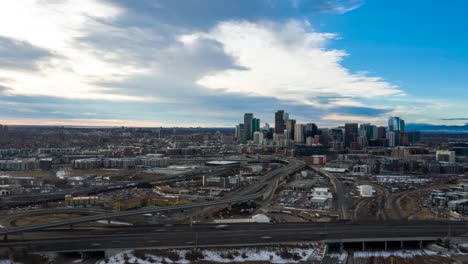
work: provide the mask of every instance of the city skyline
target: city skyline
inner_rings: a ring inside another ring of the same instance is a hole
[[[9,1],[0,4],[0,123],[10,125],[132,126],[137,127],[232,127],[240,123],[239,116],[250,113],[274,126],[274,111],[284,108],[297,123],[314,122],[320,127],[332,127],[349,123],[385,125],[389,116],[402,116],[410,123],[461,125],[468,123],[468,109],[464,101],[465,85],[468,80],[464,72],[468,62],[467,39],[462,32],[468,21],[462,11],[468,5],[462,1],[454,1],[450,6],[428,1],[424,6],[400,1],[380,3],[351,0],[345,1],[266,1],[205,1],[201,12],[191,12],[200,5],[197,1],[141,1],[137,3],[123,0],[81,1],[79,6],[71,1],[30,1],[21,2]]]

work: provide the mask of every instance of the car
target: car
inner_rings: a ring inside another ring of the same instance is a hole
[[[102,244],[98,243],[92,243],[91,246],[95,247],[102,246]]]
[[[157,244],[161,242],[157,240],[150,240],[149,243],[153,244]]]
[[[188,245],[193,245],[196,243],[193,241],[189,241],[184,244]]]
[[[273,238],[270,236],[264,236],[260,237],[262,240],[270,240]]]

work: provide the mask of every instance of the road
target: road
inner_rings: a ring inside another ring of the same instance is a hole
[[[345,222],[323,223],[292,223],[270,224],[232,224],[224,229],[217,229],[215,225],[184,225],[166,226],[158,225],[154,226],[122,227],[100,230],[66,230],[31,232],[20,235],[11,236],[9,241],[0,241],[0,248],[27,246],[32,251],[68,251],[135,248],[149,248],[156,247],[163,248],[209,246],[257,245],[264,244],[294,243],[332,240],[355,239],[369,240],[374,239],[379,240],[383,238],[392,239],[433,239],[438,237],[442,238],[447,236],[449,228],[448,222],[396,221],[392,222],[383,221],[379,222]],[[468,226],[464,223],[451,223],[450,232],[452,236],[459,236],[468,233]]]
[[[11,227],[15,226],[12,223],[17,220],[23,218],[50,214],[50,209],[38,209],[36,210],[31,210],[19,211],[11,213],[10,212],[1,217],[0,224],[5,227]],[[70,214],[89,215],[93,215],[105,213],[105,209],[91,208],[58,208],[53,210],[55,214]]]
[[[252,200],[262,199],[264,195],[269,195],[271,191],[270,185],[275,185],[275,180],[282,176],[287,175],[304,167],[304,162],[296,159],[287,159],[284,161],[289,164],[267,174],[259,181],[243,189],[241,193],[236,193],[236,197],[230,197],[209,202],[163,207],[146,207],[139,209],[120,212],[109,213],[96,216],[87,216],[34,225],[4,229],[0,231],[0,235],[6,235],[19,232],[24,232],[49,228],[60,226],[76,224],[86,222],[93,222],[95,221],[123,217],[159,212],[178,211],[184,211],[196,208],[201,208],[219,205],[230,204]],[[55,212],[52,208],[50,212]]]
[[[323,175],[330,179],[330,181],[332,184],[335,190],[337,201],[338,206],[341,217],[341,219],[349,219],[348,208],[347,204],[345,200],[345,193],[343,185],[341,181],[336,178],[336,176],[331,173],[327,172],[316,166],[312,166],[313,169],[320,172]]]

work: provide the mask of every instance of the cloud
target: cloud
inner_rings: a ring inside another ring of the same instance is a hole
[[[211,89],[223,89],[233,92],[238,92],[262,96],[271,95],[282,99],[295,100],[304,104],[318,104],[320,99],[324,94],[339,97],[355,98],[356,97],[371,98],[402,94],[401,90],[378,77],[367,76],[362,73],[351,73],[339,63],[347,55],[344,51],[332,49],[326,50],[326,44],[336,38],[336,34],[314,32],[308,25],[295,20],[292,20],[285,24],[271,23],[255,23],[244,21],[233,21],[221,23],[207,33],[202,32],[191,35],[203,39],[212,39],[223,44],[225,52],[234,58],[238,65],[249,70],[229,69],[210,73],[198,80],[198,84]],[[346,100],[352,104],[351,99]]]
[[[125,24],[137,25],[146,28],[151,27],[155,22],[158,23],[168,24],[188,29],[199,29],[206,30],[212,27],[216,23],[222,21],[243,19],[252,21],[265,20],[278,20],[287,19],[294,17],[306,18],[308,16],[320,13],[337,13],[342,14],[355,9],[362,5],[363,1],[357,0],[225,0],[221,1],[217,0],[187,0],[155,1],[139,1],[113,0],[108,3],[116,4],[126,10],[127,15],[120,20],[120,25]]]
[[[206,0],[199,12],[194,12],[200,1],[101,1],[83,0],[78,6],[70,1],[43,0],[39,1],[25,1],[20,4],[2,3],[0,7],[0,37],[53,54],[32,61],[33,65],[41,64],[36,73],[0,68],[0,84],[10,89],[0,89],[0,118],[15,118],[23,120],[69,120],[75,122],[89,116],[94,120],[111,120],[118,125],[128,120],[145,124],[187,125],[192,124],[227,126],[240,122],[243,112],[254,112],[265,121],[272,122],[274,110],[284,108],[300,122],[319,120],[321,116],[332,115],[370,117],[386,115],[391,109],[362,102],[366,99],[380,99],[402,94],[401,90],[382,79],[362,72],[352,73],[342,66],[341,61],[349,55],[344,51],[328,48],[330,42],[337,41],[338,34],[316,31],[307,20],[308,15],[320,12],[342,13],[358,7],[362,2],[307,0],[294,1],[266,0],[251,1],[243,0]]]
[[[122,10],[115,6],[92,0],[84,0],[78,5],[72,1],[11,1],[2,2],[0,9],[0,36],[12,43],[25,49],[34,47],[36,56],[39,50],[45,50],[55,55],[41,65],[41,71],[27,72],[0,68],[0,78],[9,78],[6,82],[2,80],[2,84],[12,87],[11,93],[27,95],[34,95],[57,96],[71,98],[91,98],[105,100],[145,100],[131,95],[115,95],[108,93],[96,86],[90,84],[90,80],[106,80],[117,79],[140,71],[135,67],[121,63],[117,64],[109,63],[101,58],[106,53],[99,54],[91,47],[84,45],[76,40],[86,35],[90,29],[97,30],[105,25],[99,21],[106,20],[111,20],[121,14]]]
[[[52,56],[51,52],[47,50],[42,48],[36,47],[25,41],[22,41],[0,36],[0,68],[6,69],[27,70],[37,70],[39,66],[38,65],[39,62],[48,58]]]

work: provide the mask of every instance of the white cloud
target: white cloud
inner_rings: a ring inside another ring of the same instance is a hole
[[[115,81],[130,75],[143,72],[140,68],[131,65],[127,65],[123,62],[119,63],[112,63],[102,58],[107,54],[103,51],[97,54],[93,48],[80,43],[78,39],[87,35],[90,30],[98,30],[106,27],[99,19],[111,20],[122,14],[123,10],[115,6],[99,1],[89,0],[71,1],[51,1],[45,0],[39,1],[26,0],[22,1],[3,1],[0,10],[0,36],[11,38],[16,40],[25,41],[33,45],[50,51],[54,56],[39,64],[39,71],[33,73],[21,71],[0,71],[0,77],[8,77],[8,81],[1,83],[12,88],[8,93],[12,94],[43,95],[70,98],[85,98],[111,100],[145,100],[142,96],[128,95],[117,95],[107,92],[101,87],[93,85],[93,81]]]
[[[294,20],[284,25],[273,23],[259,23],[230,21],[221,23],[208,33],[197,33],[202,37],[212,39],[222,43],[227,54],[233,56],[238,65],[246,68],[249,70],[240,70],[232,69],[215,72],[198,80],[198,84],[211,89],[226,89],[231,92],[238,92],[263,96],[274,96],[281,99],[293,100],[306,104],[317,104],[312,98],[325,94],[364,98],[371,98],[402,94],[401,90],[378,77],[371,77],[362,72],[354,73],[350,72],[339,63],[347,55],[344,51],[332,49],[326,49],[327,42],[336,38],[335,34],[314,32],[305,24]],[[348,98],[348,106],[354,106],[358,103]],[[343,99],[340,105],[344,105]]]
[[[386,120],[381,117],[372,117],[374,118],[368,117],[359,116],[347,115],[329,114],[321,117],[320,120],[319,124],[331,124],[333,125],[347,123],[371,123],[377,125],[385,125]]]

